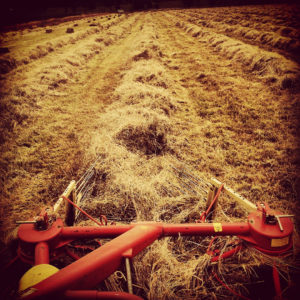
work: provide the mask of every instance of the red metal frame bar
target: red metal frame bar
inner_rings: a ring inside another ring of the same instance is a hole
[[[66,291],[64,295],[65,299],[70,299],[74,300],[79,299],[101,299],[108,300],[106,299],[113,300],[143,300],[143,299],[135,295],[123,292],[102,292],[94,290],[74,291]]]
[[[39,242],[35,247],[35,265],[42,264],[49,264],[50,261],[49,256],[49,247],[47,243],[45,242]]]
[[[265,252],[279,254],[289,249],[292,244],[293,222],[288,218],[282,218],[281,229],[271,216],[275,217],[281,213],[268,209],[266,210],[259,209],[249,215],[248,222],[240,223],[204,223],[172,224],[152,222],[137,223],[128,225],[116,225],[95,227],[91,226],[85,227],[64,227],[60,219],[56,220],[47,230],[41,231],[37,230],[33,224],[24,224],[20,226],[18,233],[20,241],[19,255],[21,259],[27,260],[33,252],[35,264],[48,263],[51,258],[51,253],[63,249],[71,241],[79,239],[108,238],[114,238],[102,246],[84,256],[42,281],[23,291],[22,299],[53,299],[64,294],[66,298],[83,299],[84,295],[89,299],[96,299],[105,295],[94,291],[71,291],[89,289],[94,287],[118,269],[124,258],[132,258],[152,243],[159,238],[166,236],[214,236],[235,235]],[[122,294],[118,299],[127,296]]]
[[[62,269],[58,272],[45,280],[32,287],[33,293],[23,299],[42,299],[45,297],[55,297],[55,295],[60,294],[69,289],[89,289],[96,286],[100,282],[107,278],[111,274],[120,266],[123,257],[133,257],[161,236],[162,232],[161,226],[137,225],[114,239],[78,260]],[[84,237],[84,228],[82,228],[80,237]],[[106,227],[100,228],[105,229]]]
[[[162,236],[194,235],[200,236],[215,235],[221,236],[224,235],[248,235],[250,228],[248,223],[201,223],[173,224],[162,223],[156,222],[144,222],[146,223],[141,223],[126,225],[117,225],[101,227],[90,226],[86,227],[75,226],[71,227],[64,227],[61,232],[61,238],[66,239],[98,238],[110,238],[118,236],[137,226],[141,226],[142,225],[160,227],[162,231]]]

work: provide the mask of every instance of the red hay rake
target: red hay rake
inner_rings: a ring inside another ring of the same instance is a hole
[[[196,223],[174,224],[155,222],[132,223],[127,225],[108,225],[105,216],[100,217],[100,222],[94,219],[86,213],[74,202],[78,203],[81,197],[75,182],[72,181],[54,207],[43,209],[39,216],[29,221],[19,222],[18,239],[19,239],[18,258],[34,266],[25,273],[20,281],[19,297],[26,300],[35,299],[143,299],[132,294],[132,282],[130,268],[130,260],[156,240],[164,237],[179,236],[237,236],[245,243],[269,255],[280,255],[290,250],[293,244],[293,225],[290,215],[284,215],[280,212],[269,208],[266,203],[254,205],[213,178],[212,182],[216,188],[207,209]],[[246,221],[241,223],[204,223],[207,217],[215,203],[222,189],[241,203],[246,208],[251,211]],[[118,269],[123,262],[125,262],[128,288],[128,293],[91,290]],[[97,239],[100,238],[113,238],[109,241],[82,257],[71,251],[67,245],[77,240],[84,239]],[[73,226],[75,217],[75,207],[95,222],[98,226]],[[234,248],[220,255],[210,250],[214,239],[210,243],[207,253],[211,255],[213,261],[228,257],[243,249],[240,242]],[[76,260],[60,270],[49,264],[61,254],[65,254]],[[66,211],[65,227],[63,220],[54,216],[63,201],[66,205]],[[276,284],[279,294],[281,285]],[[83,186],[85,182],[81,182],[78,186]],[[220,280],[215,273],[215,279]]]

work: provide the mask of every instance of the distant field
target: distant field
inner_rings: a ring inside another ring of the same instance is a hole
[[[272,208],[296,215],[295,224],[299,229],[299,102],[300,7],[282,5],[151,11],[128,14],[89,15],[76,19],[49,20],[27,24],[17,30],[1,33],[0,74],[1,96],[0,140],[1,146],[0,169],[1,175],[0,188],[1,238],[5,241],[16,220],[25,220],[36,214],[43,205],[53,205],[71,179],[78,180],[97,155],[101,157],[96,166],[97,174],[93,187],[82,206],[87,211],[97,217],[103,213],[110,219],[122,223],[136,221],[194,222],[205,208],[206,191],[196,186],[192,188],[182,183],[181,173],[175,170],[186,170],[204,180],[214,177],[228,185],[252,202],[267,201]],[[229,286],[242,295],[255,299],[260,291],[253,290],[265,279],[260,267],[270,265],[270,261],[251,249],[213,266],[206,251],[211,238],[169,238],[156,242],[133,261],[135,294],[151,299],[234,299],[234,295],[212,277],[211,269]],[[222,196],[214,218],[218,221],[245,221],[247,213]],[[111,276],[104,284],[107,289],[126,290],[126,283],[119,273]],[[229,237],[216,241],[223,250],[234,238]],[[290,274],[292,267],[288,265],[281,268],[282,274]],[[289,298],[292,292],[288,287],[283,295]],[[79,224],[89,224],[81,217]],[[271,290],[269,300],[275,294]]]

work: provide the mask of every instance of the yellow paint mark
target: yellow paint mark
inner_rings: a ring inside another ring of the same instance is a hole
[[[222,224],[220,223],[213,223],[215,233],[216,232],[222,232]]]

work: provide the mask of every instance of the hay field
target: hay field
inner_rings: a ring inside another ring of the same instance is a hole
[[[71,179],[77,180],[97,157],[96,174],[92,189],[81,206],[95,217],[105,213],[109,220],[124,223],[135,221],[194,222],[205,208],[208,185],[188,182],[182,176],[184,170],[204,182],[212,176],[228,185],[252,202],[263,201],[285,213],[297,215],[294,223],[299,226],[299,87],[299,6],[251,6],[239,7],[154,11],[135,13],[85,16],[77,20],[37,22],[1,34],[0,74],[1,96],[0,142],[1,146],[0,170],[1,174],[0,189],[1,238],[4,243],[18,220],[25,220],[37,213],[43,205],[53,205]],[[206,250],[212,238],[168,238],[156,242],[133,260],[134,293],[148,299],[226,299],[236,297],[211,274],[217,274],[220,279],[238,293],[254,299],[264,294],[258,289],[271,279],[266,277],[265,267],[273,264],[273,260],[248,248],[228,260],[212,264]],[[248,213],[222,196],[213,220],[222,221],[244,221]],[[290,261],[280,262],[285,297],[292,296],[296,249]],[[126,282],[121,269],[109,278],[101,288],[126,291]],[[216,246],[225,251],[236,238],[229,237],[216,240]],[[80,225],[89,223],[83,218],[79,218]],[[275,291],[267,291],[271,298]]]

